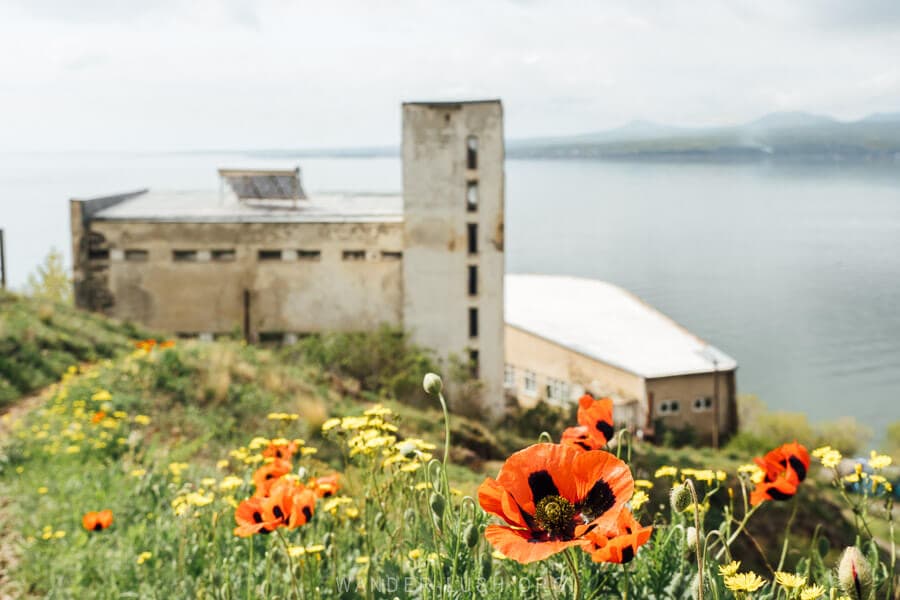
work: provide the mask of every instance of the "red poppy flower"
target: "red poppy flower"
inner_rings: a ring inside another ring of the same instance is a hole
[[[270,442],[269,446],[262,452],[262,457],[290,460],[293,456],[297,449],[297,444],[294,440],[286,443],[277,444]]]
[[[772,450],[763,457],[754,459],[756,463],[765,473],[764,480],[757,485],[751,494],[750,501],[753,506],[768,500],[787,500],[795,494],[800,483],[805,480],[810,464],[810,457],[806,448],[798,443],[793,442]]]
[[[256,489],[255,496],[267,496],[273,484],[281,477],[291,472],[292,468],[292,464],[286,460],[280,459],[276,459],[271,462],[265,464],[255,471],[252,478]]]
[[[629,563],[636,554],[639,547],[648,541],[652,532],[652,526],[642,527],[626,507],[620,513],[615,526],[604,532],[596,529],[587,535],[589,543],[582,548],[590,554],[594,562],[607,562],[621,564]]]
[[[611,399],[607,398],[596,400],[588,394],[584,394],[579,400],[579,406],[577,416],[579,426],[568,428],[562,433],[562,444],[574,446],[584,450],[594,450],[603,448],[612,438],[614,433],[613,416],[613,403]]]
[[[113,521],[113,515],[112,510],[107,509],[97,512],[92,511],[84,514],[82,520],[83,527],[87,530],[92,531],[99,531],[110,527]]]
[[[156,344],[157,343],[155,339],[148,339],[135,342],[135,346],[139,349],[149,352],[153,349]]]
[[[316,500],[316,493],[311,489],[300,486],[292,495],[292,502],[287,527],[291,529],[304,525],[310,521],[314,513]]]
[[[330,475],[313,479],[309,483],[309,487],[313,489],[318,497],[325,498],[332,496],[337,492],[340,486],[338,473],[335,473]]]
[[[239,504],[235,511],[235,519],[238,526],[234,530],[234,534],[241,537],[248,537],[257,533],[269,533],[279,526],[280,520],[276,518],[272,506],[264,507],[263,503],[265,499],[260,497],[252,497]]]
[[[479,502],[484,510],[502,518],[508,525],[489,525],[484,534],[497,551],[524,564],[540,560],[571,547],[587,544],[586,534],[595,529],[606,530],[613,526],[624,505],[633,493],[633,480],[628,465],[605,451],[581,451],[572,447],[552,444],[536,444],[514,454],[506,460],[496,480],[487,478],[479,488]]]
[[[105,412],[101,410],[94,413],[91,418],[91,423],[96,424],[100,422],[106,417],[106,413]]]
[[[173,348],[176,344],[175,340],[167,340],[159,343],[159,348],[164,349]]]

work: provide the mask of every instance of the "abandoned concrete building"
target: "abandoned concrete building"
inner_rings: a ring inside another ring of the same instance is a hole
[[[714,443],[737,430],[735,360],[700,339],[629,292],[606,282],[569,277],[538,275],[507,275],[505,284],[506,362],[504,381],[507,393],[527,408],[541,401],[562,406],[572,403],[586,391],[594,395],[613,397],[616,425],[626,426],[639,435],[659,439],[664,430],[680,431],[690,428],[699,440]]]
[[[416,102],[403,104],[402,149],[403,195],[350,194],[314,195],[305,193],[297,171],[220,170],[220,190],[178,192],[147,190],[70,202],[76,304],[82,307],[182,335],[209,338],[239,330],[250,340],[289,340],[313,332],[370,330],[383,323],[405,327],[416,343],[434,349],[444,361],[452,354],[468,362],[481,383],[482,405],[495,415],[503,410],[504,321],[503,310],[504,137],[501,102],[495,100],[466,102]]]

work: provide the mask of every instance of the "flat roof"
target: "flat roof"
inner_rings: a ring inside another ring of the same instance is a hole
[[[144,190],[108,207],[100,209],[90,217],[95,220],[117,221],[240,223],[275,222],[403,222],[402,195],[347,192],[312,194],[309,198],[297,200],[238,200],[217,191],[170,191]]]
[[[646,378],[656,378],[737,369],[735,360],[692,333],[633,294],[615,285],[601,281],[565,276],[537,275],[505,275],[505,319],[507,324],[571,349],[587,356]],[[719,363],[714,369],[713,358]]]

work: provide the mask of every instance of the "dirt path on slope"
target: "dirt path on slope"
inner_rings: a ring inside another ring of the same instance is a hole
[[[23,540],[18,529],[13,522],[14,500],[0,490],[0,600],[10,600],[27,597],[27,592],[21,588],[20,584],[10,579],[10,575],[15,569],[18,564]],[[0,415],[0,448],[6,445],[14,424],[35,409],[39,407],[47,400],[51,385],[21,398],[14,403],[5,407]]]

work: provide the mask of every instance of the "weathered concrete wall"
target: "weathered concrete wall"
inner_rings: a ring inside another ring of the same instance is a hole
[[[636,402],[636,415],[616,415],[617,422],[643,427],[646,416],[646,387],[642,377],[615,367],[513,326],[506,325],[506,363],[515,370],[515,384],[507,391],[514,395],[522,407],[529,408],[541,401],[547,401],[546,387],[551,378],[570,383],[570,400],[575,402],[580,394],[587,391],[597,396],[612,396],[622,400]],[[525,374],[527,370],[535,372],[537,381],[537,394],[531,394],[525,390]]]
[[[405,299],[403,313],[404,325],[416,343],[435,349],[445,361],[452,354],[467,359],[477,351],[477,371],[483,386],[480,401],[488,416],[499,416],[504,408],[502,381],[504,357],[503,285],[504,153],[502,107],[499,101],[464,103],[409,103],[403,105],[403,180],[405,256],[404,265]],[[476,163],[470,166],[467,145],[471,137],[477,142]],[[477,290],[472,294],[468,284],[470,267],[477,269]],[[477,310],[477,335],[470,335],[470,309]],[[477,201],[473,208],[466,204],[470,186],[476,189]],[[474,236],[477,248],[469,248],[471,226],[478,227]]]
[[[714,407],[704,407],[698,410],[693,407],[696,399],[709,397],[715,402],[714,391],[716,387],[715,378],[718,377],[719,429],[720,435],[723,439],[736,430],[736,388],[734,370],[715,374],[710,373],[650,379],[646,382],[651,408],[650,419],[651,425],[656,419],[660,420],[664,428],[680,429],[689,426],[693,428],[703,441],[710,441],[712,436],[715,412]],[[660,409],[663,403],[674,401],[679,403],[679,411],[663,413]]]
[[[183,333],[226,333],[245,327],[245,289],[248,293],[250,334],[303,333],[331,330],[351,331],[372,329],[382,323],[400,325],[402,314],[402,257],[390,253],[403,252],[402,223],[189,223],[94,221],[89,225],[94,235],[102,236],[110,252],[108,264],[108,286],[113,302],[106,312],[119,318],[135,320],[154,328]],[[174,251],[196,251],[196,261],[175,261]],[[259,260],[259,250],[282,251],[281,260]],[[344,260],[344,251],[364,251],[364,260]],[[296,253],[300,250],[321,252],[318,259],[301,259]],[[222,254],[233,249],[233,258]]]

